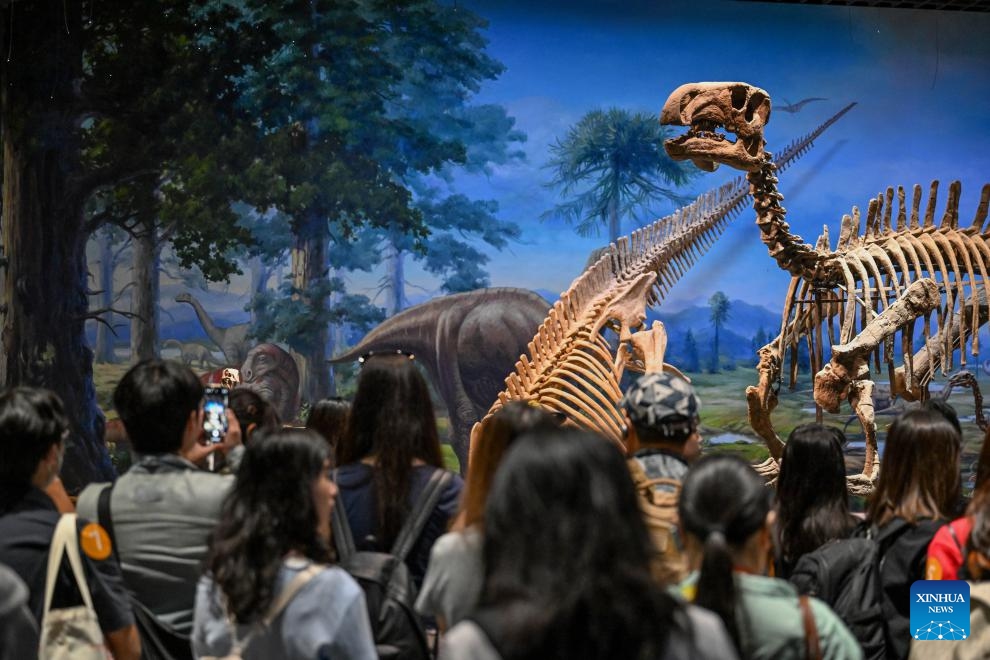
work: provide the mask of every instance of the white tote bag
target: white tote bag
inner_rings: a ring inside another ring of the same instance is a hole
[[[90,594],[79,551],[76,513],[62,514],[53,535],[49,555],[39,648],[39,658],[43,660],[107,660],[112,658],[106,646]],[[80,606],[51,610],[51,604],[61,565],[63,554],[67,556],[80,594],[84,604]]]

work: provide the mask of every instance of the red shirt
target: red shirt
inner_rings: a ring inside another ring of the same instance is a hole
[[[964,517],[955,520],[939,529],[928,546],[925,578],[929,580],[958,580],[958,573],[964,559],[963,552],[969,537],[972,526],[972,518]]]

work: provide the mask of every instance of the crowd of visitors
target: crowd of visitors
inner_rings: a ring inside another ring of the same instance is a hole
[[[744,460],[725,454],[701,457],[700,399],[680,375],[648,373],[629,386],[620,404],[627,421],[623,449],[528,402],[510,402],[476,428],[466,481],[446,471],[429,389],[411,355],[390,353],[364,355],[353,404],[331,399],[314,404],[306,428],[283,427],[273,407],[249,388],[230,392],[225,436],[211,443],[203,432],[203,386],[192,371],[177,363],[152,359],[132,367],[115,388],[113,405],[137,459],[113,484],[92,484],[70,500],[57,480],[70,424],[59,398],[45,389],[19,387],[0,393],[0,659],[40,657],[184,658],[376,658],[476,660],[711,658],[734,660],[977,657],[990,655],[990,451],[984,443],[971,502],[962,499],[960,422],[945,404],[926,405],[903,414],[888,427],[879,480],[862,516],[851,513],[841,431],[815,423],[797,427],[790,435],[772,488]],[[913,639],[909,626],[911,584],[922,579],[968,579],[973,597],[970,638],[944,646]]]

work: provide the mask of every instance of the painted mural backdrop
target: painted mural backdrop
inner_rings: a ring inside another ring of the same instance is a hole
[[[287,45],[225,42],[235,31],[228,15],[201,2],[202,15],[187,17],[204,48],[224,54],[241,47],[260,64],[245,73],[224,56],[207,67],[230,102],[231,118],[255,113],[247,123],[180,131],[164,108],[152,108],[173,133],[158,157],[157,181],[140,189],[120,179],[90,195],[87,217],[112,216],[113,222],[97,222],[87,247],[90,275],[100,293],[89,298],[103,320],[87,324],[87,336],[97,352],[97,395],[105,409],[111,382],[136,355],[183,356],[201,370],[238,362],[238,349],[222,343],[238,334],[244,346],[273,340],[301,358],[304,400],[352,391],[353,365],[322,366],[388,317],[434,297],[486,287],[511,287],[534,292],[551,304],[583,269],[595,249],[729,181],[737,172],[702,173],[663,158],[657,116],[666,96],[684,81],[742,81],[764,88],[775,99],[766,148],[775,152],[855,102],[780,179],[792,230],[812,243],[827,223],[836,236],[840,217],[890,186],[962,181],[961,222],[975,213],[981,186],[990,179],[990,49],[987,14],[780,5],[743,2],[477,2],[399,2],[386,8],[393,31],[379,35],[346,3],[329,3],[324,15],[303,17],[270,2],[261,19],[267,38]],[[668,359],[689,373],[703,391],[705,431],[715,442],[748,440],[742,389],[753,380],[754,350],[776,335],[788,278],[768,257],[747,207],[652,314],[666,322],[670,336]],[[806,378],[782,405],[781,431],[815,417]],[[356,37],[374,33],[382,48],[341,62]],[[589,154],[602,147],[613,150],[604,165]],[[964,415],[976,412],[966,398],[957,402]],[[122,65],[105,52],[96,63]],[[208,152],[203,144],[225,145],[228,151]]]

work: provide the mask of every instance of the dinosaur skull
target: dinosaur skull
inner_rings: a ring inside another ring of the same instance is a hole
[[[675,160],[690,160],[703,171],[714,171],[721,162],[740,170],[753,171],[760,168],[764,145],[763,128],[770,118],[771,103],[769,95],[763,90],[744,83],[708,82],[682,85],[671,94],[662,109],[660,121],[665,125],[689,126],[687,133],[681,137],[666,140],[664,146],[669,156]],[[728,133],[735,133],[735,142],[717,130],[722,128]]]

